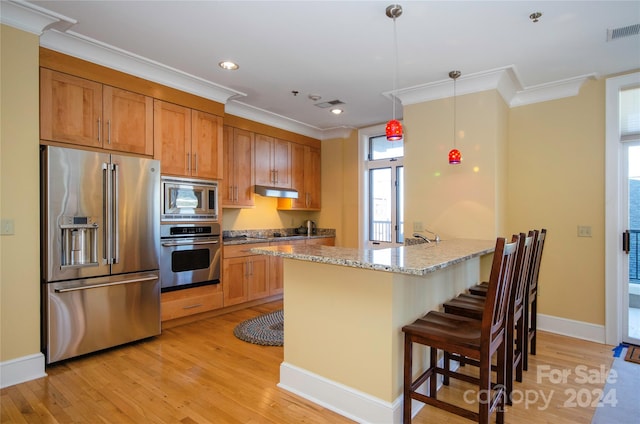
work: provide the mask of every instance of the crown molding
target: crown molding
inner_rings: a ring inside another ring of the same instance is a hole
[[[40,45],[47,48],[132,75],[186,92],[224,104],[232,97],[245,96],[246,94],[208,81],[148,59],[83,36],[72,31],[61,32],[56,30],[47,30],[40,36]]]
[[[456,82],[456,95],[462,95],[496,89],[508,106],[513,107],[574,96],[578,94],[581,86],[589,79],[597,78],[595,74],[584,75],[544,84],[528,87],[524,87],[514,65],[481,72],[459,77]],[[402,102],[403,106],[446,98],[453,96],[453,84],[450,79],[419,85],[383,93],[388,98],[396,97]]]
[[[0,1],[0,23],[37,35],[41,35],[45,30],[53,28],[63,31],[76,24],[76,20],[29,3],[20,0]]]
[[[348,138],[354,128],[346,127],[339,127],[327,129],[321,129],[292,119],[285,116],[280,115],[255,107],[234,99],[231,99],[225,106],[225,113],[233,115],[257,122],[317,139],[322,140],[337,138]]]

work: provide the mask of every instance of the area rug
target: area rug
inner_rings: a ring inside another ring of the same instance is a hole
[[[284,321],[283,310],[279,310],[256,317],[242,322],[235,327],[234,334],[237,338],[250,343],[267,346],[282,346],[284,338]]]
[[[638,402],[638,392],[640,389],[640,365],[625,361],[623,356],[626,352],[622,351],[619,356],[614,358],[610,373],[602,393],[591,392],[594,396],[597,394],[601,397],[592,420],[592,424],[626,424],[637,423],[640,415],[640,405]]]
[[[629,346],[627,349],[627,353],[625,357],[625,361],[632,362],[640,364],[640,347],[638,346]]]

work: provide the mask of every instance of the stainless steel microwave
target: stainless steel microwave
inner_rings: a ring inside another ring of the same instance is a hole
[[[162,188],[162,204],[161,221],[169,222],[182,221],[218,221],[218,183],[215,181],[164,176],[161,178]]]

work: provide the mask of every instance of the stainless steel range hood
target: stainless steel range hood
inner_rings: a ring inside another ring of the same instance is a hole
[[[272,187],[260,185],[255,185],[255,193],[267,197],[289,198],[298,199],[298,193],[295,189]]]

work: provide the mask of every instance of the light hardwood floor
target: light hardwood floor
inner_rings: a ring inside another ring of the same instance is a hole
[[[1,389],[1,423],[329,423],[336,424],[353,422],[339,415],[278,388],[280,362],[283,358],[283,348],[258,346],[238,340],[233,334],[234,325],[244,320],[282,307],[282,302],[274,302],[164,330],[162,336],[68,361],[47,368],[48,377]],[[538,355],[530,357],[530,368],[523,383],[516,383],[517,394],[530,402],[517,400],[505,413],[506,423],[590,423],[595,407],[572,407],[572,402],[583,403],[587,396],[594,399],[605,384],[600,372],[606,375],[612,362],[612,347],[547,333],[539,333]],[[466,419],[426,406],[414,419],[413,423],[471,423]],[[462,400],[469,386],[464,383],[453,384],[441,391],[444,397]]]

